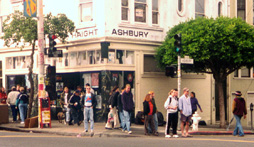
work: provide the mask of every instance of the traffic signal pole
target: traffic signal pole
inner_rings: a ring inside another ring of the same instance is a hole
[[[43,48],[44,42],[44,25],[43,8],[43,0],[37,0],[37,4],[38,20],[37,26],[38,34],[38,67],[39,71],[38,76],[39,80],[38,81],[38,117],[39,115],[38,124],[38,128],[40,128],[41,117],[40,100],[40,99],[45,98],[46,98],[45,85],[44,78],[45,80],[44,73],[44,46]]]

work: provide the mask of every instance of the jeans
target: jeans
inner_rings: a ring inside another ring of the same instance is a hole
[[[156,132],[154,123],[154,119],[153,116],[155,115],[145,115],[145,124],[144,122],[145,126],[145,134],[149,133],[148,130],[149,132],[148,127],[149,126],[150,126],[151,132],[152,133],[154,134]]]
[[[16,107],[15,109],[16,105],[11,105],[12,114],[13,118],[13,121],[16,121],[17,119],[17,111]]]
[[[66,112],[66,121],[67,123],[70,122],[71,118],[71,108],[65,107],[64,108]]]
[[[234,116],[236,120],[236,126],[233,133],[234,136],[238,134],[240,135],[238,136],[243,136],[244,134],[243,129],[241,123],[241,117],[243,116],[234,115]]]
[[[127,125],[126,126],[128,132],[131,131],[130,128],[130,122],[131,124],[130,120],[131,116],[131,112],[130,112],[123,110],[124,120],[123,126]]]
[[[27,104],[20,104],[19,105],[18,104],[20,113],[21,121],[21,122],[25,122],[25,120],[27,113]]]
[[[158,130],[158,119],[157,114],[156,112],[153,116],[154,125],[156,133]],[[152,131],[150,125],[148,125],[148,132],[151,133],[152,133]]]
[[[126,130],[125,121],[123,113],[123,111],[121,112],[120,110],[119,113],[121,124],[120,123],[121,126],[120,127],[124,130]]]
[[[90,129],[93,130],[94,128],[94,123],[93,112],[93,108],[91,107],[85,107],[84,110],[84,127],[87,132],[88,128],[88,117],[90,121]]]

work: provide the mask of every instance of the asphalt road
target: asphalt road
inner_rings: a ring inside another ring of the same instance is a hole
[[[156,147],[172,146],[201,147],[212,147],[216,146],[217,147],[221,146],[236,147],[254,146],[254,135],[247,135],[244,137],[222,136],[223,135],[217,136],[219,135],[213,136],[195,136],[191,138],[171,138],[167,139],[163,137],[153,137],[155,136],[141,137],[137,138],[137,137],[120,138],[102,137],[81,137],[81,138],[66,136],[62,136],[47,134],[28,133],[16,132],[0,131],[0,147],[60,147],[82,147],[86,146],[105,147],[118,147],[116,146],[125,147]]]

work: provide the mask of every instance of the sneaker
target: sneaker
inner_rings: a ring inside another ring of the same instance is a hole
[[[179,136],[177,135],[173,135],[173,138],[179,138]]]
[[[132,131],[129,131],[128,134],[132,134]]]
[[[166,135],[165,138],[171,138],[171,135]]]
[[[24,124],[24,122],[22,122],[19,124]]]
[[[80,138],[81,136],[81,134],[78,134],[77,137]]]
[[[128,131],[126,129],[124,132],[128,133]]]
[[[91,130],[91,137],[94,136],[94,132],[95,131]]]

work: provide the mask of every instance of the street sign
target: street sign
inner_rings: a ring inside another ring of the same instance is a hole
[[[24,0],[24,16],[29,17],[36,17],[37,13],[37,0]]]
[[[194,60],[189,58],[188,56],[183,57],[185,58],[181,58],[181,64],[193,64],[194,62]]]
[[[56,50],[56,51],[49,53],[48,52],[48,57],[63,57],[63,55],[62,50]]]

